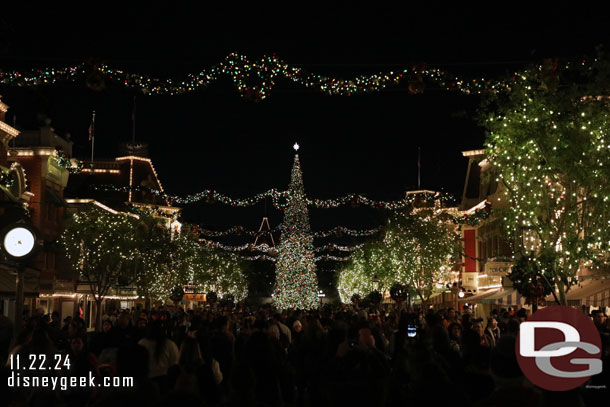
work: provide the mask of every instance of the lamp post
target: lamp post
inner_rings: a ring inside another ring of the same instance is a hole
[[[21,331],[24,299],[24,285],[25,263],[35,254],[37,246],[37,234],[34,228],[22,220],[5,228],[0,235],[2,239],[1,247],[6,257],[16,263],[16,282],[15,305],[14,321],[15,327],[14,331],[16,335]]]

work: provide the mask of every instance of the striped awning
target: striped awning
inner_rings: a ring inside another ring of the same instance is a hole
[[[497,293],[500,289],[501,288],[495,288],[486,291],[480,292],[477,294],[472,296],[460,298],[459,297],[458,302],[471,303],[481,303],[485,301],[483,300]]]
[[[446,302],[450,302],[452,294],[450,290],[445,292],[438,292],[434,294],[429,298],[429,302],[432,304],[442,304]]]
[[[566,295],[567,304],[571,306],[578,306],[582,305],[600,307],[610,306],[610,279],[604,279],[600,280],[585,280],[578,286],[573,286]]]
[[[525,305],[525,298],[518,293],[518,291],[513,288],[508,288],[504,287],[496,293],[482,300],[483,303],[500,305],[511,306],[521,305]]]

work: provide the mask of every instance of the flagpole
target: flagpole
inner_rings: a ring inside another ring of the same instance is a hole
[[[418,190],[422,189],[421,188],[421,147],[418,147]]]
[[[133,99],[132,121],[132,148],[135,148],[136,128],[136,96],[134,96]]]
[[[92,172],[93,174],[94,160],[94,152],[95,132],[95,118],[96,114],[94,109],[92,115],[92,120],[89,131],[90,131],[91,147],[91,160],[90,164]]]

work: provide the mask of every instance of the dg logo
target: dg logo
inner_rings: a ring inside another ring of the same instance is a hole
[[[516,351],[518,362],[525,376],[534,384],[547,390],[562,391],[573,389],[582,385],[593,375],[601,373],[602,369],[601,352],[601,338],[591,319],[581,312],[566,306],[552,306],[535,312],[530,319],[520,325],[520,330],[516,343]]]

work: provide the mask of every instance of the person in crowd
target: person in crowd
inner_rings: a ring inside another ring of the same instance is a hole
[[[114,326],[111,331],[113,346],[118,347],[123,346],[128,343],[136,343],[136,339],[135,330],[132,324],[131,316],[128,312],[124,311],[120,315],[117,319],[117,322]]]
[[[443,322],[444,326],[444,327],[448,329],[449,325],[460,322],[458,316],[458,314],[455,308],[451,307],[447,309],[447,316]]]
[[[457,322],[453,322],[448,326],[449,344],[451,349],[457,352],[461,352],[461,340],[462,332],[463,328],[461,324]]]
[[[94,354],[89,351],[86,345],[86,338],[82,335],[77,335],[70,338],[68,350],[65,352],[64,365],[65,368],[63,372],[65,376],[78,378],[83,377],[89,377],[90,374],[99,379],[98,362]],[[96,396],[96,389],[92,389],[88,387],[75,386],[61,393],[62,397],[68,406],[82,406],[86,404]]]
[[[292,341],[292,334],[290,330],[282,321],[281,314],[277,313],[272,316],[270,328],[273,334],[283,347],[287,349]]]
[[[464,329],[471,329],[473,324],[472,320],[473,320],[472,316],[473,315],[468,312],[465,312],[461,317],[461,325],[462,323]],[[465,307],[465,311],[467,311],[469,309]]]
[[[483,320],[479,318],[478,319],[474,319],[472,322],[472,326],[471,330],[475,332],[479,337],[479,341],[481,346],[488,347],[492,346],[489,340],[485,334],[485,329],[483,325]]]
[[[515,314],[519,322],[520,323],[525,322],[527,319],[527,310],[524,308],[520,308]]]
[[[593,319],[594,324],[600,333],[602,333],[606,331],[606,323],[607,317],[603,311],[601,310],[593,310],[591,313],[592,321]]]
[[[501,335],[497,320],[493,315],[488,318],[487,325],[485,330],[485,334],[487,341],[491,347],[495,347]]]
[[[62,329],[67,331],[68,327],[72,320],[72,316],[68,315],[63,321],[64,325],[63,325]]]
[[[167,337],[165,327],[161,320],[152,322],[149,326],[148,331],[146,336],[137,343],[144,347],[148,352],[149,357],[148,360],[149,367],[148,372],[150,378],[157,383],[162,392],[169,388],[167,377],[168,369],[178,363],[179,357],[179,351],[175,343]],[[123,346],[130,343],[126,342]]]
[[[136,342],[145,337],[147,330],[147,326],[148,324],[147,319],[141,317],[137,320],[136,324],[134,336]]]
[[[217,360],[220,366],[223,376],[227,382],[231,379],[231,373],[235,357],[235,351],[234,347],[235,341],[235,337],[230,328],[230,320],[224,315],[220,315],[214,320],[213,325],[214,327],[210,342],[210,347],[213,358]]]
[[[194,394],[210,404],[215,404],[220,400],[218,386],[223,379],[218,362],[213,359],[206,361],[201,352],[198,341],[191,335],[185,337],[180,348],[179,361],[177,365],[171,368],[169,373],[172,386],[176,391]]]
[[[102,331],[95,334],[92,338],[90,348],[93,353],[98,357],[104,349],[114,346],[113,339],[111,332],[113,327],[111,320],[105,319],[102,324]]]

